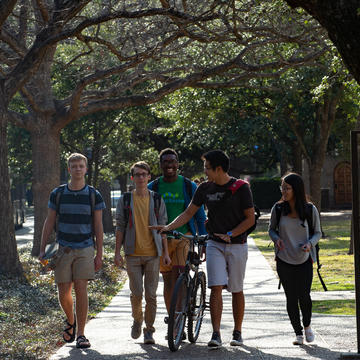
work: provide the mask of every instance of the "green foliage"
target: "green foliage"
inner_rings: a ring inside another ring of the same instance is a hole
[[[253,196],[254,202],[260,209],[271,209],[274,204],[281,198],[281,194],[279,188],[280,182],[281,184],[280,178],[253,178],[250,182],[252,192]]]

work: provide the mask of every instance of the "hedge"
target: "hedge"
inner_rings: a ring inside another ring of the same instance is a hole
[[[254,202],[260,209],[271,209],[275,202],[279,201],[281,194],[279,187],[281,183],[281,178],[268,178],[263,177],[261,178],[255,178],[251,179],[250,183],[253,196]]]

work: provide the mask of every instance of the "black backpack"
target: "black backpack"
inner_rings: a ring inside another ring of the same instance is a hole
[[[311,203],[307,203],[305,209],[305,219],[307,220],[309,231],[309,237],[313,236],[314,233],[313,218],[312,216],[313,206]],[[315,246],[317,261],[317,273],[320,281],[323,287],[324,291],[327,291],[327,288],[324,282],[320,273],[320,268],[321,270],[322,264],[320,263],[319,254],[320,249],[319,246],[319,241]],[[279,203],[275,205],[276,218],[277,230],[278,228],[283,209],[283,203]],[[280,289],[281,283],[279,280],[279,284],[278,288]]]
[[[249,184],[245,181],[240,179],[236,179],[233,183],[231,183],[228,189],[229,190],[231,191],[232,195],[242,186],[245,184]],[[254,225],[246,230],[246,234],[248,235],[254,231],[256,229],[257,223],[258,220],[261,215],[259,208],[254,204],[255,217],[255,221]]]
[[[130,203],[131,205],[131,192],[125,192],[123,198],[123,206],[124,212],[125,226],[124,228],[126,229],[128,222],[132,215],[131,208]],[[161,203],[161,195],[156,192],[154,192],[154,210],[157,221],[159,218],[159,211]],[[132,225],[132,223],[130,223],[130,228]]]

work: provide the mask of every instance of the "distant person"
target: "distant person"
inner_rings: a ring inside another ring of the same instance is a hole
[[[190,204],[184,212],[161,230],[165,231],[175,229],[188,222],[204,203],[208,209],[208,217],[207,228],[209,235],[206,250],[206,258],[208,278],[208,286],[211,290],[210,299],[210,311],[213,330],[212,338],[208,343],[208,347],[215,348],[222,346],[220,330],[221,319],[223,308],[222,292],[225,287],[232,295],[232,307],[234,322],[234,328],[230,345],[237,346],[243,344],[242,333],[242,324],[244,315],[245,303],[243,285],[248,254],[247,237],[246,230],[253,226],[255,222],[255,215],[251,191],[248,183],[234,178],[228,175],[230,164],[229,158],[222,150],[215,150],[205,153],[202,157],[204,164],[204,170],[209,180],[199,185]]]
[[[305,332],[305,338],[307,342],[313,342],[315,337],[310,325],[312,314],[312,302],[310,294],[313,276],[313,263],[317,261],[315,247],[321,236],[320,220],[318,211],[314,205],[307,202],[303,180],[298,174],[291,173],[282,178],[281,188],[282,196],[280,201],[274,205],[271,211],[271,217],[269,227],[269,234],[275,245],[276,261],[277,272],[285,292],[287,304],[287,311],[296,336],[293,345],[302,345],[304,341],[303,330],[300,319],[299,306],[302,314],[302,320]],[[312,220],[314,234],[310,236],[309,229],[309,225],[307,219],[309,212]]]
[[[198,186],[200,183],[200,182],[199,178],[196,178],[192,181]]]
[[[48,214],[43,227],[39,257],[41,261],[45,254],[45,247],[54,228],[58,217],[57,233],[56,237],[59,244],[59,254],[62,254],[57,262],[55,270],[55,279],[58,289],[60,304],[66,316],[66,326],[63,336],[64,341],[70,343],[74,341],[76,335],[76,348],[90,348],[90,341],[83,335],[88,312],[88,298],[87,287],[88,281],[94,279],[95,273],[102,267],[103,244],[102,210],[106,207],[99,192],[85,183],[85,177],[87,170],[87,159],[83,154],[73,153],[68,157],[68,170],[71,177],[70,182],[55,189],[50,194]],[[72,295],[72,288],[74,284],[76,303],[76,314],[74,314],[74,301]],[[94,246],[97,250],[94,258]],[[95,244],[93,234],[95,237]]]
[[[166,235],[161,235],[155,230],[149,230],[149,226],[163,225],[167,223],[166,205],[160,195],[148,190],[147,186],[151,176],[149,164],[141,161],[134,164],[131,168],[131,176],[136,188],[132,192],[123,194],[117,203],[116,214],[116,235],[115,262],[117,266],[123,265],[123,259],[120,253],[121,247],[124,246],[129,281],[133,323],[131,333],[132,338],[137,339],[141,336],[143,319],[145,320],[144,339],[144,344],[154,344],[153,332],[155,332],[154,323],[157,309],[156,292],[158,287],[160,259],[161,254],[165,266],[169,266],[171,262],[168,252]],[[145,289],[145,314],[143,314],[142,305],[143,289]]]
[[[148,188],[160,194],[164,200],[166,207],[169,223],[187,208],[197,187],[195,183],[183,176],[178,174],[179,161],[177,152],[169,147],[160,152],[159,157],[162,176],[149,183]],[[179,240],[175,239],[168,239],[168,243],[169,255],[171,259],[171,265],[160,264],[160,270],[163,276],[164,284],[164,298],[168,314],[169,314],[171,298],[174,286],[179,275],[184,269],[189,248],[189,244],[188,240],[184,239]],[[193,214],[194,217],[189,218],[187,222],[177,229],[179,231],[185,234],[191,234],[195,235],[197,232],[202,235],[206,233],[205,225],[206,216],[203,207],[200,207],[197,212]]]
[[[28,206],[29,207],[33,206],[33,193],[31,187],[26,190],[26,198]]]

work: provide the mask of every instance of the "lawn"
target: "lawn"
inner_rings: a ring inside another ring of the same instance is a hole
[[[324,213],[321,218],[322,222],[322,227],[325,234],[326,238],[320,239],[320,262],[322,266],[320,271],[324,281],[329,291],[340,290],[354,290],[354,255],[348,255],[350,239],[350,224],[349,214],[338,216],[331,216]],[[268,220],[260,218],[257,228],[252,235],[256,244],[275,271],[274,248],[273,244],[270,240],[267,230],[268,226]],[[342,301],[343,305],[343,311],[339,306],[339,302],[327,302],[326,306],[321,302],[314,302],[314,311],[334,314],[338,313],[355,315],[355,308],[351,305],[351,301]],[[316,272],[317,264],[314,264],[314,278],[312,291],[323,291],[323,289]],[[331,308],[334,309],[333,313]]]
[[[38,260],[30,256],[31,246],[20,249],[19,254],[25,273],[25,277],[22,281],[0,278],[0,349],[1,359],[47,359],[59,347],[63,345],[61,333],[64,327],[64,316],[58,304],[57,293],[52,273],[43,273]],[[103,268],[97,274],[95,280],[89,283],[89,319],[93,317],[104,308],[121,288],[125,279],[124,271],[113,267],[114,237],[106,237],[104,243],[104,257]]]

